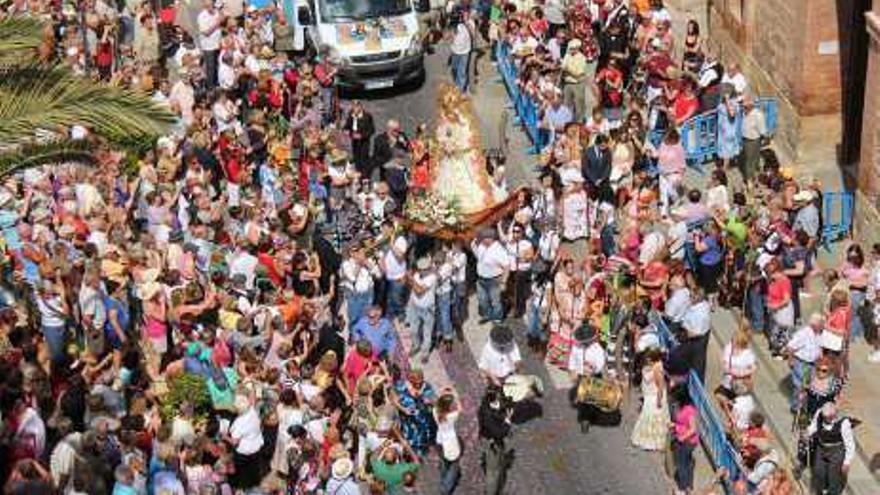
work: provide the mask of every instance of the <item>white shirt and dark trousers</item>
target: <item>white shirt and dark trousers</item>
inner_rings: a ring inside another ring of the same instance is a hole
[[[501,290],[504,277],[507,272],[510,262],[508,253],[505,247],[498,241],[494,241],[488,246],[478,242],[473,245],[474,254],[477,260],[477,287],[478,309],[482,320],[500,322],[504,317],[501,295]]]

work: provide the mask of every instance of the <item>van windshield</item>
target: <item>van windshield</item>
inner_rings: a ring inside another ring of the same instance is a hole
[[[409,0],[318,0],[320,4],[321,19],[325,22],[356,20],[365,20],[378,17],[392,16],[405,14],[411,10]]]

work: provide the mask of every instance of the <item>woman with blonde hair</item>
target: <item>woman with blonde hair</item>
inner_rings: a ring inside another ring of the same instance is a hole
[[[721,384],[716,388],[715,393],[719,398],[732,401],[736,395],[734,391],[739,384],[746,385],[749,389],[757,368],[757,358],[751,347],[750,337],[747,325],[743,323],[731,340],[722,350],[721,362],[723,373]]]

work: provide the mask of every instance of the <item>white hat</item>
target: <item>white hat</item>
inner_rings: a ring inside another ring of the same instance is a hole
[[[353,463],[351,459],[347,457],[342,457],[333,462],[332,467],[332,476],[337,479],[343,479],[347,478],[352,475],[353,469]]]
[[[814,196],[814,192],[808,189],[803,189],[793,196],[793,200],[797,202],[809,202],[813,200]]]
[[[292,211],[291,211],[293,216],[302,217],[306,216],[308,210],[307,209],[304,205],[300,204],[297,204],[293,206]]]
[[[404,254],[408,248],[408,244],[407,240],[403,237],[398,237],[394,242],[392,246],[394,250]]]
[[[567,186],[575,184],[579,184],[584,183],[584,179],[581,173],[577,168],[571,167],[562,167],[560,170],[560,179],[563,186]]]

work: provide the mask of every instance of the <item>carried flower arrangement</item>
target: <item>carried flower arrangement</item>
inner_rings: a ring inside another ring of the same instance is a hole
[[[409,220],[438,230],[442,228],[455,228],[462,225],[463,218],[457,200],[448,200],[430,191],[422,191],[408,200],[404,209],[404,216]]]

